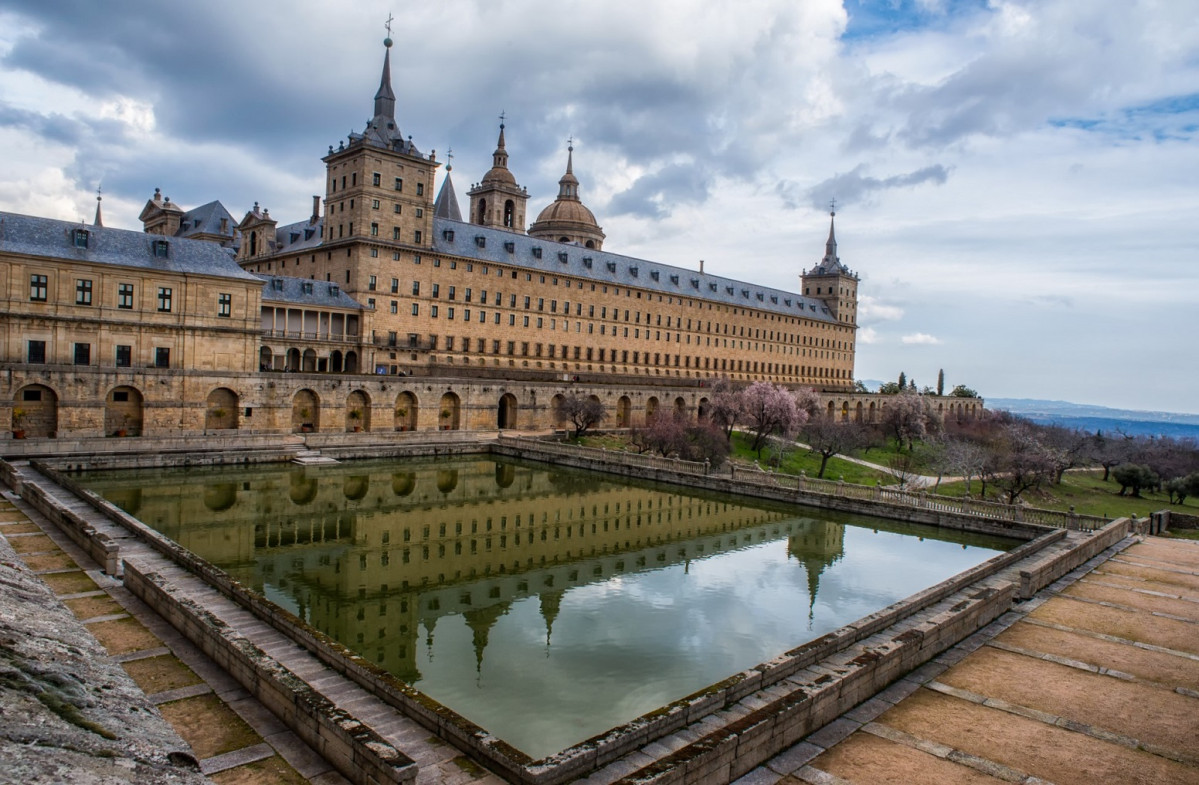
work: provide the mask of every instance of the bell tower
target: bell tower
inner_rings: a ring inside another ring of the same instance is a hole
[[[856,326],[858,275],[841,263],[838,255],[834,229],[835,211],[830,210],[830,228],[825,255],[817,266],[803,272],[801,280],[804,295],[821,300],[837,320],[844,324]]]
[[[504,116],[501,112],[501,120],[497,146],[493,154],[493,165],[480,182],[469,191],[470,204],[469,221],[474,224],[524,233],[528,198],[527,190],[517,184],[507,165],[508,159],[505,143]]]

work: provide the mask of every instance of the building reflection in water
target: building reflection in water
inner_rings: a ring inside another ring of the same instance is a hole
[[[516,600],[538,595],[547,648],[552,645],[553,624],[567,589],[627,573],[659,568],[781,537],[787,538],[787,552],[806,569],[814,604],[820,572],[843,555],[843,525],[748,506],[723,498],[681,495],[672,489],[618,485],[591,476],[499,461],[481,460],[455,464],[410,465],[401,472],[382,465],[239,470],[237,482],[195,474],[139,477],[135,488],[116,475],[92,478],[89,484],[115,503],[334,638],[408,681],[420,680],[415,646],[422,630],[430,656],[438,618],[461,614],[471,631],[477,667],[481,669],[491,629]]]

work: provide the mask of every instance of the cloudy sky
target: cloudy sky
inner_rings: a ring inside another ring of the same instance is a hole
[[[186,209],[218,198],[238,217],[257,200],[283,222],[305,218],[323,185],[321,154],[369,117],[381,63],[384,19],[393,12],[393,73],[399,125],[423,150],[454,151],[454,178],[460,195],[489,168],[500,111],[506,112],[510,167],[538,210],[555,196],[571,136],[582,195],[607,233],[606,250],[713,272],[795,290],[801,270],[819,261],[828,229],[828,202],[836,199],[839,255],[862,278],[857,377],[867,379],[911,378],[931,386],[943,367],[948,387],[963,382],[989,397],[1050,398],[1139,409],[1199,412],[1199,371],[1194,359],[1199,300],[1199,0],[979,0],[738,0],[734,2],[456,0],[419,4],[365,0],[346,6],[313,0],[144,4],[130,0],[0,0],[0,209],[89,221],[102,184],[106,225],[138,229],[137,214],[156,186]]]

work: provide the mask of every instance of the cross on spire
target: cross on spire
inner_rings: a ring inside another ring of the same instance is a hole
[[[506,111],[502,110],[499,116],[501,128],[503,128],[505,123],[506,115]]]
[[[832,200],[831,198],[829,203],[830,211],[830,215],[835,216],[835,209],[836,201],[834,197]]]
[[[385,23],[385,28],[387,32],[388,37],[392,36],[391,35],[391,27],[394,17],[389,11],[389,15]]]

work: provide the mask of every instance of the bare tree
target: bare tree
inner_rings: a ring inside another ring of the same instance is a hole
[[[964,438],[946,438],[944,442],[944,466],[948,474],[962,477],[967,495],[971,494],[971,484],[973,479],[981,477],[986,464],[987,456],[987,449],[982,445]]]
[[[761,450],[767,438],[772,435],[790,436],[800,424],[806,421],[807,415],[799,411],[795,398],[786,388],[761,381],[753,384],[742,393],[744,423],[754,432],[755,437],[751,447],[761,459]]]
[[[909,452],[913,449],[913,440],[922,439],[929,433],[939,430],[940,421],[923,397],[912,392],[901,392],[888,403],[883,413],[883,426],[896,439],[898,452],[906,441]]]
[[[820,455],[821,461],[817,477],[823,478],[829,461],[833,457],[863,446],[871,439],[868,429],[857,423],[837,423],[818,417],[809,421],[800,428],[800,435],[812,453]]]
[[[559,418],[569,420],[574,427],[574,438],[579,438],[584,435],[587,430],[602,423],[608,416],[607,407],[596,397],[583,397],[573,392],[559,400],[555,410]]]
[[[1087,461],[1090,436],[1083,431],[1056,425],[1040,426],[1040,440],[1051,466],[1051,483],[1059,486],[1065,471]]]
[[[1050,456],[1038,437],[1035,429],[1021,423],[1006,428],[1001,441],[1002,457],[993,483],[1005,492],[1007,504],[1014,504],[1024,492],[1038,487],[1052,476],[1053,466]]]

